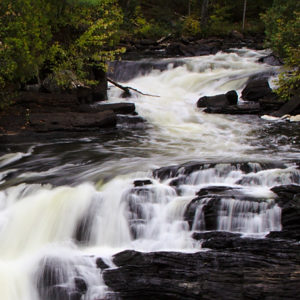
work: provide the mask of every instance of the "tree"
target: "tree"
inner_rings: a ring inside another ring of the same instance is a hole
[[[201,13],[201,26],[203,27],[207,25],[208,18],[208,14],[209,0],[203,0],[202,4]]]
[[[274,0],[274,4],[262,17],[265,23],[266,29],[266,46],[270,47],[276,53],[284,60],[286,67],[286,71],[279,76],[279,87],[277,91],[282,98],[289,99],[297,89],[299,93],[300,83],[300,5],[299,1],[289,0]]]
[[[0,5],[0,99],[12,84],[15,90],[17,84],[25,83],[34,78],[38,80],[49,72],[57,73],[60,69],[67,69],[73,71],[82,79],[86,79],[88,74],[86,66],[95,65],[105,69],[105,62],[113,58],[117,51],[112,48],[118,39],[118,28],[122,21],[122,15],[116,0],[14,0],[13,5],[10,0],[1,0]]]

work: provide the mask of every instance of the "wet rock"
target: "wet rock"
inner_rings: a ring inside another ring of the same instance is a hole
[[[262,112],[261,108],[259,103],[242,103],[244,104],[237,105],[233,105],[221,107],[217,107],[209,106],[203,111],[209,113],[226,114],[235,115],[244,115],[246,114],[250,115],[254,114],[256,115]]]
[[[218,218],[220,207],[220,198],[207,196],[208,197],[199,197],[192,200],[188,205],[185,211],[184,216],[184,220],[187,221],[191,230],[217,230],[218,226]]]
[[[249,101],[257,101],[267,96],[269,96],[273,94],[272,90],[270,87],[267,79],[249,79],[248,83],[246,85],[241,94],[242,99]]]
[[[41,299],[46,300],[80,300],[87,291],[87,284],[83,278],[79,277],[74,277],[74,287],[71,285],[66,284],[70,279],[64,269],[64,263],[62,259],[56,258],[46,258],[42,264],[38,274],[37,281],[37,285],[39,294]]]
[[[79,277],[75,277],[74,280],[75,287],[76,289],[81,295],[86,293],[88,288],[88,287],[84,279]]]
[[[208,232],[194,232],[192,236],[195,240],[199,240],[208,241],[212,239],[218,239],[222,241],[216,246],[212,249],[218,249],[216,248],[222,249],[227,247],[224,247],[224,240],[231,242],[232,239],[236,239],[242,236],[240,235],[242,234],[228,232],[222,231],[210,231]],[[212,247],[207,247],[210,248]]]
[[[279,239],[283,240],[287,239],[288,240],[293,240],[300,241],[300,231],[298,230],[284,230],[282,231],[271,231],[267,236],[267,238],[275,239]]]
[[[291,98],[291,99],[281,106],[279,110],[278,110],[271,114],[276,117],[282,117],[288,114],[291,115],[296,115],[300,113],[300,99],[299,95],[296,95]]]
[[[133,115],[117,115],[117,124],[121,124],[122,126],[137,127],[142,127],[146,126],[146,120],[143,118],[139,116]]]
[[[278,110],[283,104],[283,103],[275,93],[272,93],[258,100],[261,110],[264,114],[268,114],[272,112],[272,113]]]
[[[179,165],[169,166],[160,168],[153,171],[153,177],[161,180],[165,180],[173,177],[176,181],[181,176],[181,180],[184,180],[183,176],[187,176],[196,171],[209,169],[217,166],[218,165],[223,165],[225,174],[231,170],[240,170],[244,173],[247,174],[252,172],[255,173],[259,171],[264,170],[275,168],[285,168],[284,164],[277,162],[258,162],[260,163],[252,162],[237,162],[231,163],[233,162],[225,163],[208,163],[202,162],[193,161]]]
[[[291,244],[283,248],[278,248],[282,243],[273,243],[266,252],[259,252],[246,248],[236,248],[236,251],[216,250],[193,253],[159,252],[151,253],[143,253],[127,250],[114,256],[114,262],[117,268],[104,271],[104,279],[106,284],[115,291],[119,293],[122,299],[185,299],[189,300],[200,299],[291,299],[297,299],[299,293],[298,288],[300,283],[299,262],[299,245]],[[284,254],[286,249],[288,253]]]
[[[143,230],[147,217],[147,208],[143,205],[151,200],[148,199],[154,199],[155,191],[146,185],[141,185],[130,190],[127,194],[123,196],[123,200],[127,203],[128,216],[128,220],[131,234],[134,239],[138,238],[139,234]]]
[[[273,54],[271,54],[260,58],[258,61],[258,62],[265,63],[269,65],[275,66],[279,66],[283,65],[283,61],[277,56]]]
[[[238,98],[237,92],[233,90],[226,93],[227,94],[223,94],[212,96],[205,96],[200,98],[197,102],[197,107],[198,107],[219,108],[237,104]]]
[[[136,114],[135,109],[135,104],[133,103],[123,102],[125,103],[116,103],[100,104],[94,107],[95,110],[99,112],[104,111],[111,110],[116,114],[121,114],[125,115],[130,114]]]
[[[91,234],[93,217],[89,215],[85,216],[81,219],[76,228],[74,237],[77,242],[82,243],[88,243],[90,239]]]
[[[109,69],[108,76],[114,80],[124,82],[128,81],[138,76],[143,75],[149,74],[151,71],[156,70],[162,71],[166,70],[171,66],[175,68],[184,64],[184,62],[179,60],[167,59],[169,60],[150,60],[128,61],[126,60],[110,62],[109,65]]]
[[[100,257],[96,259],[96,264],[97,268],[102,269],[100,270],[104,270],[110,267],[104,262],[104,260]]]
[[[281,217],[282,229],[284,231],[300,232],[300,222],[299,224],[300,216],[300,185],[284,185],[280,186],[277,186],[270,189],[279,196],[276,200],[276,203],[281,207],[282,211]]]
[[[227,196],[235,196],[238,194],[239,188],[235,188],[226,186],[210,186],[202,188],[197,192],[197,196],[206,196],[210,195],[210,196],[214,195]]]
[[[153,182],[149,179],[144,179],[146,180],[136,180],[134,181],[134,185],[135,187],[139,187],[147,185],[151,185],[152,183]]]

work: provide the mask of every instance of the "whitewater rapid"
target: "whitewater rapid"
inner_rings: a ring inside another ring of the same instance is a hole
[[[223,93],[233,89],[240,93],[250,76],[276,75],[277,68],[256,62],[267,52],[243,49],[228,53],[219,53],[209,56],[162,60],[169,66],[164,70],[153,69],[143,76],[138,75],[123,84],[160,97],[143,96],[136,94],[128,100],[122,99],[120,90],[110,85],[109,102],[131,101],[135,103],[138,114],[147,121],[143,128],[119,128],[119,132],[105,139],[93,134],[82,137],[50,141],[26,142],[16,145],[9,143],[0,160],[0,300],[48,300],[50,294],[41,279],[45,275],[42,270],[52,266],[57,272],[60,287],[75,289],[76,278],[81,278],[88,286],[83,300],[103,299],[107,290],[95,261],[100,257],[112,268],[111,255],[126,249],[135,249],[141,251],[181,251],[188,252],[201,251],[201,242],[193,240],[192,232],[205,229],[201,204],[198,208],[191,229],[184,217],[185,211],[199,189],[209,186],[226,186],[240,189],[245,194],[258,200],[253,202],[233,198],[228,201],[222,200],[218,218],[218,229],[260,237],[272,230],[281,230],[280,209],[274,201],[275,196],[270,189],[277,184],[299,184],[300,173],[294,161],[300,158],[299,143],[292,135],[281,138],[280,133],[272,132],[271,125],[255,116],[232,116],[205,114],[194,105],[200,96]],[[218,163],[217,165],[193,172],[180,187],[180,193],[171,185],[169,179],[161,180],[153,176],[152,169],[187,162],[193,160]],[[286,166],[263,169],[259,162],[282,161]],[[245,174],[242,169],[231,162],[250,162],[251,173]],[[150,180],[151,184],[145,188],[136,188],[135,179]],[[212,199],[203,199],[203,206]],[[173,63],[180,60],[180,64]]]

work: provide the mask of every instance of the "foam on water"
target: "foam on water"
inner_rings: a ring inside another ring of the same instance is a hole
[[[5,181],[8,174],[17,170],[17,179],[20,184],[0,190],[0,300],[52,300],[53,293],[73,293],[76,289],[76,284],[82,284],[86,291],[84,300],[104,299],[107,289],[101,277],[101,272],[96,266],[96,259],[102,257],[109,266],[114,267],[110,259],[113,254],[126,249],[145,251],[171,250],[188,252],[201,250],[201,243],[193,240],[193,231],[206,230],[203,208],[214,197],[205,197],[200,199],[191,225],[184,214],[200,189],[215,186],[225,186],[239,191],[243,197],[220,197],[217,209],[217,229],[262,236],[271,230],[281,230],[281,211],[275,202],[275,196],[269,188],[281,184],[300,184],[300,173],[296,166],[263,168],[259,163],[249,163],[250,172],[245,173],[241,167],[223,161],[254,161],[270,157],[255,142],[257,137],[252,132],[260,127],[256,122],[230,116],[205,114],[195,107],[199,96],[223,93],[234,88],[239,93],[250,76],[275,72],[277,68],[257,63],[258,58],[266,53],[241,49],[231,53],[219,53],[214,56],[208,56],[180,59],[180,64],[174,64],[163,70],[153,70],[143,76],[136,77],[126,84],[147,93],[161,96],[155,97],[136,95],[130,100],[135,102],[138,113],[147,120],[149,127],[143,137],[124,138],[121,144],[113,148],[114,141],[107,141],[107,149],[95,138],[82,138],[78,141],[85,144],[80,151],[73,149],[72,141],[65,141],[68,151],[63,148],[61,156],[54,151],[51,157],[41,151],[35,163],[42,164],[46,161],[48,165],[41,169],[32,169],[30,165],[34,160],[28,162],[24,170],[15,163],[34,154],[31,147],[28,152],[14,152],[0,157],[0,180]],[[79,158],[93,146],[94,153],[90,155],[115,153],[113,158],[100,166],[103,177],[109,175],[111,179],[102,184],[84,183],[57,187],[50,185],[20,183],[24,179],[44,183],[50,176],[66,176],[68,170],[73,179],[98,177],[99,173],[98,156],[92,158],[95,164],[84,170]],[[197,160],[224,162],[191,173],[177,186],[170,185],[172,178],[161,180],[152,177],[151,168]],[[112,86],[109,93],[110,102],[119,102],[121,92]],[[134,182],[136,177],[149,179],[151,183],[138,187]],[[56,290],[49,289],[47,278],[56,281],[52,283]],[[52,163],[59,157],[64,163],[57,166]],[[71,152],[73,159],[66,159]],[[52,147],[45,143],[42,147]]]

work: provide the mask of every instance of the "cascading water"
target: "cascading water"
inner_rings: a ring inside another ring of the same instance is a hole
[[[0,300],[104,299],[109,291],[101,279],[98,261],[100,257],[108,267],[113,267],[110,257],[115,253],[128,249],[147,251],[169,250],[190,252],[201,250],[201,243],[192,239],[193,231],[218,230],[238,232],[262,237],[270,230],[281,230],[280,209],[270,188],[280,184],[300,184],[300,172],[295,162],[300,157],[298,136],[286,136],[284,142],[280,142],[276,133],[268,137],[269,123],[264,123],[256,117],[239,117],[205,114],[194,106],[200,96],[222,93],[235,88],[239,93],[249,77],[276,73],[276,68],[257,63],[258,58],[266,53],[244,49],[233,52],[193,58],[158,60],[152,69],[137,75],[139,68],[134,68],[127,85],[160,97],[141,96],[137,94],[130,100],[135,102],[139,115],[147,120],[145,127],[133,129],[119,128],[118,132],[107,138],[93,135],[72,139],[57,139],[55,143],[41,142],[1,145],[0,173]],[[201,162],[198,167],[188,172],[184,166],[175,172],[164,177],[151,174],[151,170],[164,166],[181,164],[192,160]],[[120,102],[121,91],[111,85],[109,94],[110,102]],[[120,79],[126,79],[126,70],[119,69],[114,71]],[[127,67],[136,62],[126,62]]]

